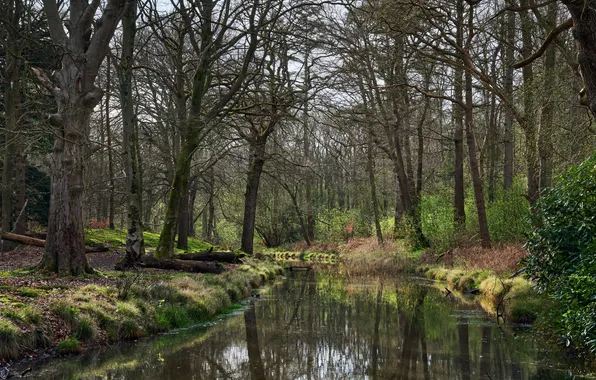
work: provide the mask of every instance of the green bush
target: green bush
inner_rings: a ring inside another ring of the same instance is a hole
[[[560,177],[557,184],[543,194],[538,204],[537,213],[532,217],[534,228],[526,245],[531,253],[527,260],[527,271],[536,280],[538,289],[560,302],[560,308],[554,316],[556,324],[560,326],[569,343],[596,353],[596,258],[594,254],[596,247],[596,155],[577,167],[573,167]]]
[[[370,234],[370,224],[363,222],[357,210],[343,210],[333,208],[321,212],[318,217],[319,223],[317,223],[317,234],[318,240],[325,241],[339,242],[346,240],[350,237],[357,236],[367,236],[367,233]],[[351,228],[351,234],[349,231]]]
[[[491,239],[495,242],[501,242],[524,241],[531,229],[529,203],[525,197],[526,193],[526,185],[521,181],[515,181],[512,187],[509,190],[497,189],[494,199],[487,204],[487,218]]]
[[[466,191],[465,206],[466,220],[465,229],[456,231],[454,223],[453,192],[445,190],[435,194],[426,194],[422,196],[420,205],[421,209],[421,223],[422,231],[432,247],[440,251],[444,251],[463,242],[474,242],[478,234],[478,221],[474,196],[470,186]],[[494,200],[486,202],[487,220],[492,242],[518,242],[523,241],[530,231],[531,225],[529,219],[530,211],[528,202],[524,196],[526,191],[524,181],[516,180],[512,187],[507,190],[500,188],[495,189]]]

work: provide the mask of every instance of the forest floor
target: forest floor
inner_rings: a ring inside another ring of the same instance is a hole
[[[132,339],[206,322],[220,314],[228,312],[238,306],[237,302],[249,297],[254,290],[282,273],[282,267],[273,261],[245,258],[241,264],[227,264],[222,274],[198,274],[146,268],[127,272],[115,272],[114,265],[122,258],[123,252],[119,247],[103,253],[91,253],[86,256],[97,274],[76,277],[60,277],[30,269],[41,260],[43,248],[21,246],[12,251],[0,253],[0,368],[0,376],[6,370],[8,363],[15,360],[49,355],[78,353],[87,348],[110,344],[120,340]],[[105,239],[98,238],[96,232],[94,240],[103,244],[111,244]]]

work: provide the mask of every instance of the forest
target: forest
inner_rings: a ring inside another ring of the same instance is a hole
[[[488,315],[544,325],[560,346],[593,364],[596,347],[596,238],[596,129],[596,3],[592,0],[429,0],[423,1],[349,0],[0,0],[0,91],[1,214],[0,265],[3,293],[17,305],[19,317],[0,309],[0,336],[10,343],[0,344],[0,361],[22,358],[23,337],[43,320],[53,327],[43,349],[63,344],[66,352],[77,352],[79,343],[134,338],[203,321],[232,307],[254,289],[277,276],[289,258],[314,261],[337,257],[351,278],[363,273],[395,278],[412,271],[450,283],[447,292],[481,293],[490,303]],[[79,297],[101,299],[119,310],[129,297],[154,306],[114,316],[114,327],[102,319],[96,305]],[[29,291],[55,299],[52,305],[37,305],[39,318],[30,317]],[[139,283],[166,281],[169,294],[141,292]],[[85,324],[105,332],[98,341],[83,333]],[[70,321],[63,333],[56,325],[57,315]],[[71,286],[73,305],[58,300]],[[251,360],[251,378],[264,377]],[[160,309],[163,299],[171,301],[171,314]],[[424,290],[414,303],[433,298]],[[144,326],[142,313],[157,319]],[[183,277],[170,271],[203,273]],[[294,263],[288,268],[313,269]],[[216,301],[222,291],[228,301]]]

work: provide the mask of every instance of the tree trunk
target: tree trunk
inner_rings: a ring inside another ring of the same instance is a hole
[[[473,98],[472,75],[470,70],[465,70],[465,114],[466,138],[468,149],[469,164],[471,173],[479,225],[481,244],[483,248],[490,248],[491,244],[485,206],[483,186],[480,174],[477,158],[477,151],[474,133],[473,102]],[[470,34],[473,30],[473,6],[470,7],[468,18],[468,28]],[[466,53],[468,55],[470,39],[466,45]]]
[[[5,127],[4,142],[4,152],[2,172],[2,230],[10,232],[13,227],[13,193],[14,163],[15,145],[17,129],[20,91],[20,60],[12,54],[17,54],[17,37],[15,33],[9,32],[8,44],[10,45],[7,51],[4,90],[5,88],[4,99]],[[7,16],[11,18],[10,21],[14,28],[18,28],[20,13],[20,2],[17,1],[10,4],[10,9]]]
[[[197,191],[196,179],[190,188],[188,219],[189,227],[188,236],[192,237],[196,237],[195,222],[194,213],[195,215],[195,207]]]
[[[253,245],[258,195],[260,179],[265,161],[265,150],[266,138],[255,137],[256,140],[251,148],[251,154],[249,171],[247,177],[247,182],[244,200],[245,199],[241,247],[242,251],[248,254],[253,254]]]
[[[107,144],[108,154],[108,164],[109,186],[109,194],[108,209],[109,215],[108,217],[110,229],[115,229],[115,188],[114,169],[111,124],[110,105],[111,77],[111,60],[109,55],[107,56],[106,88],[106,99],[105,103]]]
[[[553,133],[554,102],[553,101],[555,87],[556,71],[556,45],[550,44],[545,53],[543,99],[540,127],[539,141],[540,169],[540,191],[550,187],[552,182],[552,159],[554,146],[552,137]],[[557,3],[553,2],[548,6],[547,17],[548,24],[545,29],[549,31],[556,27],[557,15]]]
[[[17,234],[25,234],[27,230],[27,222],[28,216],[27,207],[26,184],[26,157],[23,151],[24,149],[22,142],[18,140],[17,145],[18,153],[15,154],[15,191],[16,195],[15,200],[15,210],[14,215],[15,219],[14,232]]]
[[[91,110],[81,104],[83,98],[80,94],[66,83],[61,87],[67,93],[66,98],[74,101],[64,101],[60,110],[63,115],[63,123],[59,134],[54,143],[52,160],[51,194],[47,237],[44,255],[41,266],[52,272],[56,272],[60,275],[78,275],[92,271],[84,254],[84,233],[83,208],[84,180],[85,138],[88,134]]]
[[[189,209],[191,207],[190,202],[190,188],[188,188],[181,203],[180,207],[178,225],[178,235],[177,248],[185,250],[188,249],[188,239],[190,224],[189,220],[190,216]]]
[[[368,133],[367,160],[367,171],[368,171],[371,196],[371,205],[373,209],[373,214],[378,245],[382,246],[384,244],[381,227],[379,214],[375,179],[374,167],[373,148],[372,133],[370,130]]]
[[[214,262],[194,261],[163,258],[158,258],[148,255],[144,255],[139,259],[139,264],[141,267],[162,269],[198,273],[215,273],[213,274],[221,273],[223,270],[221,266]],[[117,269],[121,269],[121,267],[117,265]]]
[[[538,132],[535,108],[535,101],[533,85],[533,69],[532,65],[525,65],[522,69],[522,73],[524,85],[523,97],[524,109],[524,119],[522,125],[525,137],[525,151],[527,170],[528,194],[528,199],[533,206],[539,197],[539,159],[537,142]],[[520,12],[522,31],[522,55],[526,58],[532,54],[533,45],[532,44],[533,20],[529,17],[529,12],[527,10]],[[529,7],[529,0],[522,0],[520,3],[522,7]]]
[[[95,107],[101,101],[102,92],[94,84],[101,64],[106,54],[124,7],[124,0],[108,0],[101,12],[101,16],[98,22],[94,23],[94,17],[98,11],[99,2],[71,2],[69,16],[77,23],[72,23],[68,35],[65,32],[56,1],[44,0],[44,6],[52,42],[65,50],[61,63],[61,69],[55,74],[57,86],[40,70],[34,70],[40,81],[54,95],[57,105],[58,113],[50,117],[50,123],[53,128],[54,140],[51,164],[51,191],[47,235],[44,256],[39,267],[63,275],[78,275],[92,271],[85,256],[83,221],[84,181],[84,168],[88,140],[90,132],[90,117]]]
[[[140,153],[138,149],[138,135],[136,126],[137,120],[133,103],[132,80],[134,58],[133,58],[136,29],[137,0],[128,0],[128,4],[124,13],[122,22],[123,28],[122,54],[120,64],[120,99],[122,106],[123,132],[122,151],[123,160],[125,165],[127,201],[127,226],[126,249],[123,265],[129,267],[134,266],[145,253],[145,247],[143,234],[142,211],[141,198],[142,198],[138,160]]]
[[[296,213],[299,222],[300,228],[303,238],[308,246],[311,246],[311,242],[310,237],[308,233],[308,228],[303,216],[302,210],[300,209],[297,197],[296,192],[293,192],[290,188],[288,184],[282,183],[282,185],[289,195],[292,201],[292,204]]]
[[[464,114],[461,105],[463,102],[463,68],[457,65],[454,70],[455,71],[454,96],[459,103],[454,105],[455,130],[454,133],[454,177],[455,181],[454,186],[454,220],[456,231],[458,231],[464,227],[466,218],[465,211],[465,195],[464,172],[464,145],[463,141],[464,125]],[[457,5],[457,26],[456,37],[458,46],[463,46],[464,10],[463,0],[458,0]]]
[[[562,4],[565,4],[571,15],[574,23],[573,34],[574,38],[577,43],[578,50],[577,59],[580,67],[586,90],[587,103],[592,114],[596,117],[596,67],[593,62],[596,62],[596,0],[564,0]]]
[[[503,176],[503,185],[505,190],[510,188],[513,184],[514,154],[514,136],[513,129],[514,115],[511,107],[505,107],[504,112],[504,124],[503,147],[504,153]],[[505,51],[505,63],[504,90],[505,96],[509,99],[513,99],[513,80],[514,72],[513,67],[514,61],[516,24],[515,19],[515,12],[507,12],[507,21]]]
[[[179,260],[202,261],[213,261],[231,263],[238,263],[245,255],[240,253],[228,252],[215,252],[211,250],[209,250],[202,252],[190,253],[175,255],[175,258]]]
[[[305,74],[304,115],[303,141],[304,153],[304,163],[306,168],[305,179],[305,195],[306,217],[306,232],[309,242],[313,241],[315,232],[313,207],[312,206],[312,170],[310,166],[311,164],[310,139],[309,118],[309,102],[310,76],[309,53],[307,50],[305,57]]]
[[[47,241],[29,236],[12,233],[6,232],[2,232],[1,237],[5,240],[21,243],[22,244],[35,246],[40,247],[45,247]],[[85,253],[107,252],[109,250],[107,247],[100,245],[90,247],[85,247]]]

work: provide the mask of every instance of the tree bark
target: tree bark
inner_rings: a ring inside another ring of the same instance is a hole
[[[106,97],[105,102],[106,124],[107,145],[108,155],[108,164],[109,186],[108,214],[109,228],[113,230],[115,227],[115,190],[114,167],[113,156],[111,122],[110,108],[111,86],[111,60],[109,55],[107,56],[106,73]]]
[[[155,258],[154,256],[144,255],[139,259],[138,265],[142,267],[181,271],[197,273],[213,273],[215,274],[220,273],[224,270],[221,266],[214,262],[193,261],[164,258]],[[121,269],[118,265],[116,269]]]
[[[503,147],[504,154],[503,175],[503,183],[504,189],[508,189],[513,185],[514,153],[514,137],[513,128],[514,116],[513,111],[508,105],[504,110],[504,124]],[[516,22],[515,21],[515,12],[507,12],[507,19],[505,51],[505,63],[504,90],[505,96],[509,99],[513,99],[513,77],[514,73],[513,66],[514,62]]]
[[[466,218],[465,211],[465,195],[464,172],[464,145],[463,141],[464,125],[464,113],[461,106],[463,103],[463,68],[456,66],[454,70],[455,71],[454,96],[459,103],[454,105],[454,120],[455,124],[454,139],[454,177],[455,181],[454,186],[454,220],[456,231],[464,227]],[[458,46],[463,46],[464,10],[463,0],[458,0],[457,5],[457,24],[456,37]]]
[[[181,203],[179,212],[178,229],[178,235],[177,248],[182,249],[188,249],[188,239],[190,224],[190,214],[189,210],[192,206],[190,204],[190,185],[185,194]]]
[[[16,242],[27,245],[37,246],[38,247],[45,247],[46,242],[45,240],[23,235],[12,233],[6,232],[2,232],[1,237],[5,240]],[[92,247],[85,247],[85,253],[89,253],[106,252],[109,250],[106,246],[98,246]]]
[[[554,146],[552,137],[553,133],[554,102],[553,101],[555,87],[556,71],[556,46],[552,43],[547,49],[545,55],[544,70],[543,99],[538,146],[540,159],[540,192],[552,185],[552,159]],[[552,2],[547,9],[547,24],[544,28],[549,31],[556,27],[557,15],[557,2]]]
[[[6,30],[6,38],[4,84],[4,117],[5,121],[4,146],[4,151],[2,173],[2,231],[11,231],[13,227],[13,189],[15,144],[19,114],[20,84],[20,66],[21,64],[19,42],[20,35],[19,34],[22,9],[22,4],[20,0],[11,0],[3,6],[2,18],[7,21]]]
[[[593,62],[596,62],[596,0],[563,0],[562,3],[565,4],[571,15],[574,23],[573,36],[577,44],[578,53],[577,57],[585,87],[586,93],[586,102],[592,114],[596,117],[596,67]]]
[[[465,114],[466,138],[468,149],[468,154],[470,170],[472,179],[477,212],[479,225],[481,244],[483,248],[490,248],[491,244],[486,213],[483,186],[480,176],[480,172],[478,164],[476,142],[474,134],[473,99],[472,75],[470,70],[465,70]],[[468,33],[473,33],[473,6],[470,5],[468,20]],[[466,54],[468,54],[471,41],[470,35],[466,44]]]
[[[134,60],[133,56],[136,31],[137,0],[129,0],[123,15],[122,52],[120,63],[120,101],[122,105],[123,136],[122,145],[122,155],[125,166],[127,201],[127,224],[126,253],[122,263],[126,267],[132,267],[145,253],[145,247],[143,233],[142,211],[141,198],[142,198],[139,168],[138,135],[136,126],[137,120],[135,113],[132,85],[133,66]]]
[[[254,235],[258,194],[260,179],[265,161],[265,147],[267,136],[257,136],[251,150],[250,166],[247,176],[247,182],[246,186],[243,223],[241,243],[241,247],[242,251],[248,254],[253,254]]]
[[[26,158],[22,141],[17,141],[17,152],[15,155],[15,195],[14,230],[15,234],[25,234],[27,230],[28,211],[27,210],[26,179]]]
[[[175,258],[179,260],[202,261],[211,261],[231,263],[238,263],[245,255],[241,253],[229,252],[222,252],[207,250],[208,251],[201,252],[181,254],[175,255]]]
[[[90,131],[90,117],[94,108],[101,101],[102,92],[94,85],[101,63],[105,56],[124,7],[124,0],[109,0],[102,11],[100,20],[94,24],[94,18],[99,6],[99,2],[71,2],[69,16],[74,22],[70,23],[70,32],[66,34],[58,10],[58,4],[53,0],[44,0],[44,6],[51,38],[54,44],[66,49],[61,64],[61,69],[55,74],[58,85],[54,86],[47,76],[39,70],[35,71],[42,84],[53,94],[57,104],[58,112],[50,120],[55,138],[52,154],[51,171],[52,169],[50,205],[46,245],[40,268],[64,275],[77,275],[92,271],[85,256],[83,222],[84,176],[86,148]],[[96,24],[95,29],[91,25]]]
[[[304,162],[306,168],[305,179],[305,195],[306,217],[306,233],[308,237],[307,241],[311,242],[314,240],[315,228],[315,220],[312,203],[312,176],[311,169],[310,134],[311,132],[309,126],[309,100],[310,78],[309,53],[308,49],[305,55],[305,74],[304,81],[305,79],[304,118],[303,134]]]
[[[538,140],[538,130],[535,107],[535,99],[533,85],[533,69],[532,65],[525,65],[522,69],[522,73],[524,85],[523,97],[524,109],[524,117],[522,127],[525,137],[525,155],[527,168],[528,198],[532,206],[539,199],[539,179],[540,171],[539,167]],[[533,22],[529,16],[529,12],[526,10],[520,13],[521,20],[522,42],[522,55],[526,58],[532,54],[533,45],[532,44]],[[522,0],[520,3],[523,8],[529,6],[529,0]]]
[[[369,177],[370,192],[371,198],[371,205],[373,209],[373,214],[378,245],[382,246],[384,244],[381,227],[380,220],[378,203],[376,191],[375,175],[374,170],[373,145],[372,132],[370,131],[368,132],[367,155],[367,169]]]

